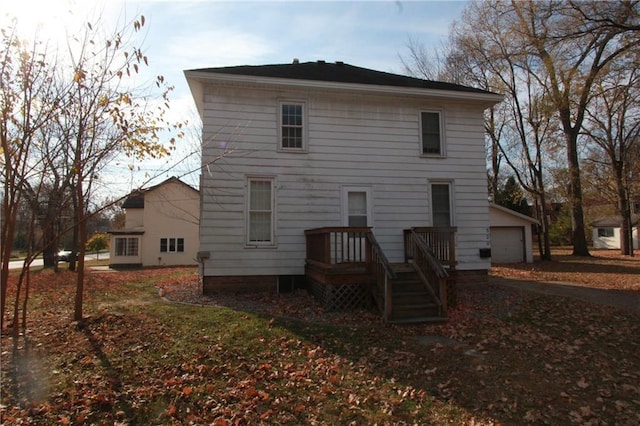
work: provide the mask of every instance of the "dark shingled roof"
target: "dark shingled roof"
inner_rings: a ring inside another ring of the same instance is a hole
[[[126,198],[121,207],[126,209],[131,208],[144,208],[144,196],[145,190],[137,190],[133,192]]]
[[[323,61],[298,63],[294,61],[295,63],[253,66],[239,66],[195,69],[190,71],[212,73],[291,79],[308,80],[345,83],[429,89],[491,94],[491,92],[451,83],[427,80],[363,68],[340,62],[330,63]]]
[[[121,207],[126,209],[137,208],[144,208],[144,197],[146,193],[152,191],[157,188],[170,182],[176,182],[181,184],[189,188],[194,191],[198,192],[198,190],[183,182],[179,178],[175,177],[171,177],[158,184],[146,189],[138,189],[129,194],[123,203]]]

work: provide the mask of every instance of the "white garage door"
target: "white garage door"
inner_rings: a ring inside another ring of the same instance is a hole
[[[492,263],[515,263],[524,261],[524,233],[522,227],[491,227],[491,259]]]

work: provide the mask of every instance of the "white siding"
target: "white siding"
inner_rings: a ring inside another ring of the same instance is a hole
[[[593,247],[596,249],[621,249],[621,227],[613,227],[613,233],[614,233],[613,237],[598,237],[598,229],[597,227],[593,229],[592,238],[593,236]],[[640,227],[634,227],[632,233],[633,248],[636,250],[640,248]]]
[[[459,269],[489,269],[489,261],[479,257],[479,249],[489,246],[488,213],[482,107],[469,104],[433,102],[418,98],[409,98],[336,95],[317,91],[263,91],[255,89],[214,88],[210,86],[205,92],[203,118],[204,126],[203,161],[205,165],[201,189],[203,196],[200,236],[201,250],[212,253],[205,266],[208,275],[302,274],[304,270],[305,248],[304,229],[341,225],[341,186],[348,185],[371,188],[374,232],[390,262],[403,261],[402,229],[430,225],[428,186],[429,180],[445,180],[453,183],[455,220]],[[272,248],[252,248],[245,244],[246,179],[248,175],[276,177],[275,198],[276,246]],[[307,101],[308,125],[308,145],[305,153],[277,152],[277,109],[279,99],[298,99]],[[420,158],[419,111],[436,108],[444,112],[447,158]],[[226,148],[228,153],[214,162]]]
[[[178,182],[168,182],[146,193],[144,201],[144,228],[145,232],[141,239],[140,247],[142,264],[146,266],[188,265],[194,264],[198,249],[199,195],[196,191]],[[184,252],[160,252],[160,238],[182,238],[184,242]]]

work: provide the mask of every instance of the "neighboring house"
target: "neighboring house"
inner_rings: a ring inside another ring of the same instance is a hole
[[[489,213],[491,241],[491,259],[492,263],[506,263],[533,262],[533,249],[532,226],[540,223],[537,220],[499,205],[491,203]]]
[[[589,223],[593,230],[593,247],[597,249],[621,249],[621,227],[622,219],[618,216],[611,216],[609,217],[603,217]],[[633,249],[640,249],[640,215],[632,215],[632,221]]]
[[[480,253],[489,247],[489,216],[485,165],[484,110],[502,100],[501,95],[453,84],[429,81],[352,66],[341,62],[329,63],[323,61],[300,63],[296,60],[292,64],[229,67],[188,70],[185,74],[203,123],[203,161],[200,248],[204,292],[227,288],[271,288],[294,283],[319,264],[320,257],[333,264],[359,263],[358,253],[375,243],[365,231],[370,228],[378,246],[391,264],[407,260],[404,230],[420,227],[440,227],[453,231],[458,274],[486,274],[491,260]],[[347,233],[334,227],[350,227],[358,232]]]
[[[131,192],[122,205],[126,216],[124,228],[109,231],[111,237],[109,266],[113,268],[130,268],[152,266],[195,265],[199,243],[198,232],[200,209],[200,197],[198,191],[175,177],[172,177],[157,185],[147,189]]]

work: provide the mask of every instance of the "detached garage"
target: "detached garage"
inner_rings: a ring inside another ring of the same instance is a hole
[[[489,215],[490,223],[491,259],[492,263],[506,263],[533,262],[533,251],[532,228],[532,224],[540,224],[537,220],[501,206],[491,203]]]

